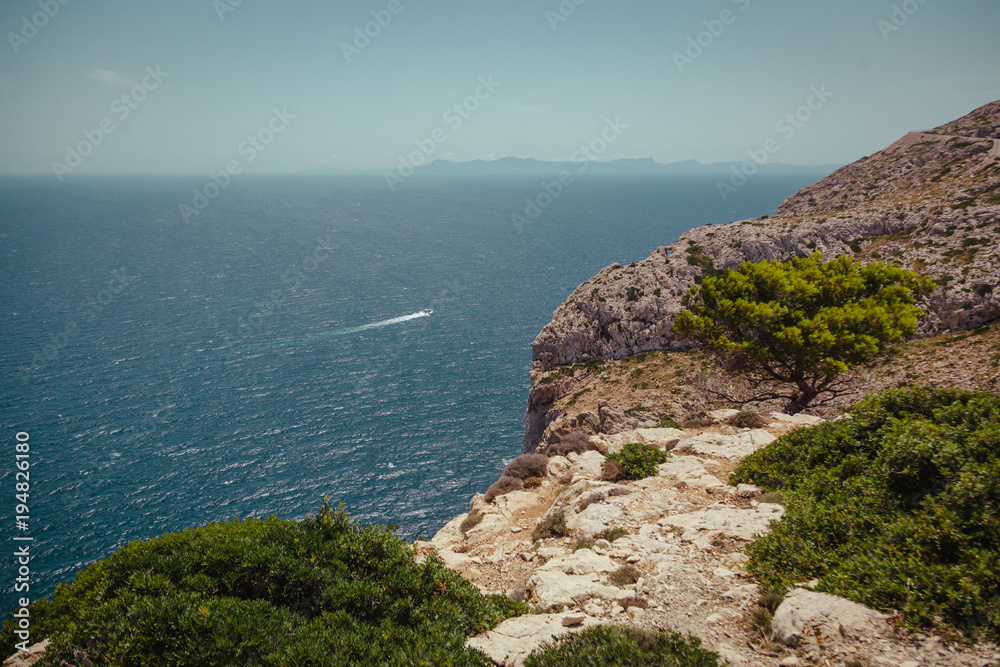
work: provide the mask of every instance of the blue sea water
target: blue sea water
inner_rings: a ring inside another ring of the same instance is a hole
[[[302,517],[328,496],[364,522],[399,523],[401,537],[430,536],[496,479],[504,463],[521,452],[531,341],[571,290],[607,264],[639,260],[692,227],[773,213],[786,196],[824,175],[758,176],[724,203],[711,176],[608,176],[577,180],[538,218],[520,229],[510,219],[542,190],[536,178],[413,178],[391,194],[380,176],[242,177],[187,222],[178,211],[205,179],[185,177],[77,178],[62,184],[41,178],[0,178],[1,317],[0,498],[4,498],[0,534],[10,547],[0,569],[4,609],[15,606],[14,536],[32,536],[31,599],[51,593],[56,583],[126,542],[223,519],[267,516]],[[30,433],[30,515],[27,532],[15,527],[15,433]]]

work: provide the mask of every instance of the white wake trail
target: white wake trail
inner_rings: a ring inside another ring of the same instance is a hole
[[[342,330],[330,333],[329,336],[348,335],[382,327],[389,326],[424,317],[429,317],[430,313],[423,311],[407,315],[388,319],[365,325]]]

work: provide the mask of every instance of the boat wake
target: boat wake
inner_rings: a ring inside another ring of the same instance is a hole
[[[377,328],[398,324],[412,320],[430,316],[433,312],[430,308],[419,312],[403,316],[392,318],[361,326],[341,330],[325,334],[320,334],[320,336],[336,336],[353,334]]]
[[[346,336],[384,327],[391,326],[430,316],[434,312],[430,308],[421,311],[402,316],[387,319],[363,325],[334,331],[321,333],[298,339],[279,341],[262,346],[263,349],[274,349],[305,344],[333,337]]]

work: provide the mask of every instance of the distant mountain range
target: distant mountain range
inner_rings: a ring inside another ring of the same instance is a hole
[[[534,175],[552,176],[566,169],[575,174],[582,173],[583,161],[570,162],[542,161],[529,158],[506,157],[494,160],[476,160],[457,162],[440,159],[416,169],[416,173],[431,175],[492,175],[501,176]],[[745,162],[722,162],[706,164],[693,160],[688,160],[664,164],[649,158],[622,159],[599,162],[590,162],[585,171],[589,173],[610,175],[669,174],[729,174],[733,168],[739,169]],[[843,165],[818,165],[800,166],[774,162],[759,166],[760,173],[783,174],[808,173],[829,173]],[[309,173],[352,174],[369,174],[395,170],[369,170],[326,168],[311,169]]]

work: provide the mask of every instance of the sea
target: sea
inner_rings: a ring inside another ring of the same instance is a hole
[[[637,261],[692,227],[772,214],[786,197],[826,174],[807,172],[790,175],[756,175],[723,202],[714,175],[582,175],[553,198],[537,177],[416,176],[390,190],[380,175],[241,176],[199,201],[194,191],[206,192],[204,176],[0,178],[0,370],[0,537],[7,546],[0,558],[0,604],[11,610],[20,596],[35,600],[125,543],[222,520],[272,515],[295,520],[317,509],[325,496],[364,523],[395,524],[405,540],[431,536],[496,479],[504,465],[521,452],[532,341],[572,289],[609,264]],[[31,570],[25,575],[13,554],[28,544]],[[17,477],[19,461],[28,461],[28,474]],[[30,588],[15,591],[20,576]],[[542,204],[526,214],[529,200]]]

